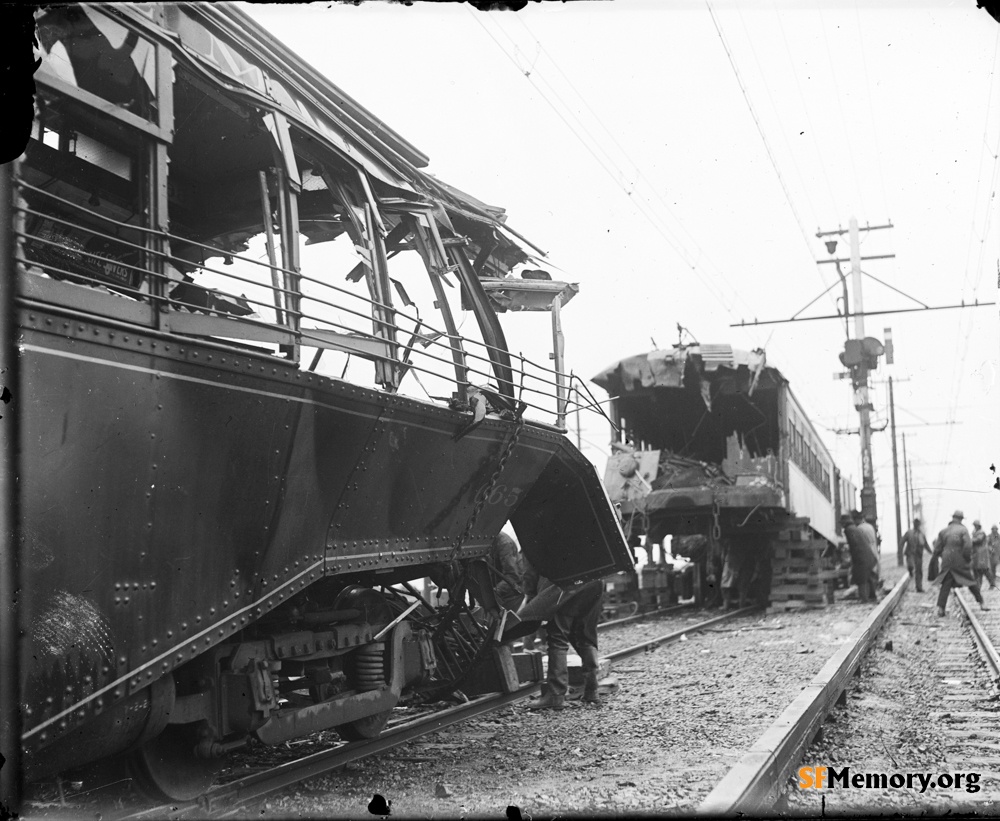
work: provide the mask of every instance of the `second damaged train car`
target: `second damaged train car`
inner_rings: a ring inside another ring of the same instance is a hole
[[[704,574],[720,581],[726,566],[739,580],[734,586],[743,600],[767,601],[771,590],[771,558],[775,544],[804,527],[813,538],[832,546],[840,541],[840,513],[852,509],[856,490],[836,465],[781,372],[767,364],[764,350],[742,351],[727,345],[677,345],[619,360],[591,380],[609,392],[613,443],[605,479],[611,499],[621,505],[626,535],[650,551],[670,534],[674,551],[698,559]]]
[[[209,785],[224,755],[252,739],[269,744],[330,727],[346,738],[377,735],[395,706],[462,688],[475,668],[491,668],[479,681],[504,690],[540,676],[540,665],[515,664],[496,640],[508,619],[492,598],[491,541],[509,520],[533,566],[563,586],[632,567],[617,516],[594,469],[564,436],[565,376],[509,353],[497,313],[510,308],[558,308],[576,286],[522,280],[516,268],[534,261],[532,247],[505,225],[505,213],[430,177],[423,154],[231,5],[51,5],[35,13],[41,54],[34,124],[25,156],[2,169],[6,263],[15,283],[20,362],[19,504],[24,580],[21,692],[25,776],[32,781],[118,753],[149,791],[175,799],[196,796]],[[448,605],[435,607],[410,583],[428,576],[450,592]]]

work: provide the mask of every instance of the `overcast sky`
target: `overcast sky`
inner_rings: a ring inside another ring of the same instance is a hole
[[[839,320],[731,328],[732,322],[789,318],[838,280],[818,231],[847,227],[849,219],[894,228],[861,233],[863,255],[896,254],[894,259],[864,261],[864,290],[865,310],[920,307],[888,285],[930,306],[996,300],[1000,267],[1000,207],[995,196],[1000,175],[1000,82],[996,82],[1000,26],[971,0],[952,2],[697,3],[622,0],[533,4],[519,12],[478,12],[463,4],[245,5],[247,11],[319,71],[431,157],[430,172],[509,213],[509,224],[548,252],[555,276],[581,285],[563,316],[569,368],[588,379],[617,359],[675,343],[679,322],[700,342],[766,348],[768,363],[781,369],[843,469],[861,486],[859,438],[833,432],[858,426],[848,382],[834,380],[845,329]],[[905,433],[917,496],[922,497],[929,531],[937,532],[957,506],[988,526],[1000,520],[1000,492],[992,489],[991,463],[998,462],[1000,324],[996,307],[868,317],[865,332],[880,339],[891,326],[897,363],[875,373],[876,428],[888,421],[886,378],[894,376],[898,434]],[[894,539],[891,440],[886,430],[872,440],[880,521],[887,545]],[[546,316],[503,316],[515,347],[550,343]],[[583,420],[584,452],[603,470],[609,439],[608,426],[596,417]],[[835,313],[839,284],[801,316]],[[849,256],[846,235],[837,256]]]

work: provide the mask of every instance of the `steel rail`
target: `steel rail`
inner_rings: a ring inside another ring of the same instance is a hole
[[[599,631],[607,628],[635,622],[648,618],[668,615],[690,609],[695,605],[688,603],[636,614],[622,618],[599,623],[598,628]]]
[[[742,758],[723,778],[698,808],[697,814],[712,817],[758,816],[773,813],[773,805],[784,789],[787,780],[821,727],[827,715],[840,700],[882,627],[901,599],[911,577],[905,573],[894,588],[853,633],[848,641],[823,667],[808,686],[796,697]]]
[[[1000,678],[1000,655],[982,624],[972,609],[965,596],[956,589],[955,596],[966,619],[969,623],[973,639],[980,654],[987,666],[992,685],[996,687]]]
[[[676,642],[681,640],[683,636],[699,632],[715,624],[719,623],[757,612],[762,609],[759,605],[731,611],[690,626],[623,649],[603,656],[610,661],[618,660],[642,653],[656,650],[659,646]]]
[[[402,745],[418,737],[475,717],[492,712],[536,694],[543,686],[540,682],[527,685],[507,694],[490,694],[395,726],[383,732],[378,738],[344,744],[214,787],[194,801],[157,805],[116,817],[116,821],[128,819],[197,818],[237,811],[240,806],[307,779],[325,774],[346,764]],[[749,607],[723,614],[633,647],[603,656],[610,662],[679,640],[682,635],[695,633],[714,624],[755,612],[761,608]],[[682,605],[640,615],[648,617],[684,609],[691,605]]]
[[[322,775],[346,764],[399,746],[420,736],[501,708],[539,692],[541,683],[534,683],[505,694],[490,694],[453,707],[400,724],[384,732],[378,738],[343,744],[277,766],[264,772],[253,774],[213,788],[194,801],[174,803],[146,808],[124,817],[134,819],[205,817],[205,813],[212,814],[233,810],[239,806],[312,777]]]

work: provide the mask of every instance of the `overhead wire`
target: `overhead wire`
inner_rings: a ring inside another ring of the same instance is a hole
[[[776,105],[769,85],[765,82],[763,86],[772,111],[778,122],[779,128],[778,130],[786,149],[796,175],[801,182],[803,176],[795,159],[795,155],[788,141],[785,128],[779,111]],[[737,4],[736,8],[748,45],[759,75],[763,78],[764,74],[753,40],[750,34],[741,8]],[[814,222],[819,223],[816,210],[809,195],[809,190],[805,185],[801,185],[801,189]]]
[[[603,131],[633,168],[636,178],[644,183],[663,209],[674,219],[704,261],[718,272],[720,277],[734,292],[737,297],[749,311],[755,310],[743,298],[741,292],[731,284],[722,269],[714,263],[688,228],[646,176],[639,164],[635,162],[577,87],[525,21],[523,15],[517,15],[515,18],[537,45],[540,54],[544,54]],[[542,78],[545,83],[568,111],[572,112],[572,107],[562,98],[557,89]],[[595,143],[597,142],[583,123],[577,118],[581,125]],[[513,43],[514,39],[504,32]]]
[[[887,194],[881,160],[881,151],[877,125],[877,120],[875,116],[872,95],[870,76],[867,63],[866,51],[859,6],[855,1],[855,13],[859,39],[862,67],[865,78],[865,85],[872,128],[872,132],[876,158],[876,165],[886,216],[889,212],[889,202]]]
[[[832,209],[833,213],[841,213],[841,209],[834,194],[827,169],[827,163],[821,161],[822,155],[817,138],[818,131],[813,124],[801,83],[799,67],[793,59],[782,20],[782,16],[778,11],[776,4],[771,4],[773,9],[789,63],[805,116],[810,136],[816,151],[816,156],[820,160],[817,164],[821,170]]]
[[[994,159],[984,218],[984,232],[976,267],[976,279],[972,291],[973,298],[978,291],[983,273],[983,259],[985,252],[985,239],[989,232],[990,224],[990,214],[995,203],[1000,170],[1000,131],[998,129],[997,150],[993,153]],[[972,331],[975,326],[975,317],[962,315],[959,320],[959,334],[962,335],[964,325],[964,336],[960,347],[962,352],[958,367],[952,378],[952,383],[955,387],[952,391],[953,403],[946,417],[947,421],[955,421],[956,407],[965,375],[965,367]],[[984,141],[988,129],[998,51],[1000,51],[1000,31],[998,31],[991,66],[991,72],[984,126]],[[976,199],[973,208],[973,231],[969,239],[971,257],[971,247],[975,234],[975,217],[979,202],[979,181],[977,178]],[[945,456],[949,453],[955,426],[949,426],[944,452]],[[968,269],[962,287],[968,280]],[[939,475],[944,476],[945,467]],[[979,154],[982,161],[982,147]]]
[[[772,167],[776,175],[786,200],[798,226],[811,258],[816,262],[816,258],[811,243],[777,163],[744,83],[737,64],[710,3],[706,1],[706,5],[729,62],[735,76],[742,95],[747,105]]]
[[[855,188],[858,194],[858,201],[863,212],[867,213],[862,189],[854,160],[854,152],[850,137],[850,133],[846,126],[847,120],[844,113],[841,95],[837,81],[837,73],[833,61],[828,38],[825,20],[822,8],[817,8],[822,29],[825,47],[831,72],[831,76],[834,86],[835,96],[840,114],[840,123],[844,133]]]
[[[764,81],[763,86],[772,110],[778,122],[779,130],[794,171],[800,182],[800,187],[805,197],[806,202],[815,224],[819,224],[817,213],[809,196],[808,186],[803,183],[804,177],[800,170],[796,161],[794,152],[788,142],[784,125],[780,114],[771,93],[769,84]],[[759,75],[763,78],[764,74],[745,20],[741,9],[738,5],[736,8]],[[828,300],[836,311],[836,298],[829,292],[837,282],[829,283],[819,265],[815,266],[817,273],[826,288],[817,300],[823,296],[827,296]],[[775,327],[768,338],[768,342],[775,331]]]
[[[720,277],[731,290],[732,298],[728,297],[715,283],[708,280],[698,265],[698,258],[687,249],[682,240],[656,213],[652,206],[642,195],[636,196],[636,187],[625,184],[628,176],[608,153],[552,85],[534,68],[525,70],[482,21],[480,15],[471,12],[478,23],[508,59],[529,82],[605,172],[626,195],[636,209],[664,239],[688,268],[724,308],[730,316],[734,316],[732,306],[736,300],[741,301],[752,311],[739,290],[732,285],[720,270]],[[561,103],[563,107],[579,126],[579,131],[535,80],[540,80]],[[497,26],[519,52],[521,47],[501,26]],[[626,158],[636,169],[638,176],[645,180],[640,168],[625,153]],[[663,203],[674,218],[684,228],[678,217]],[[706,253],[695,243],[702,257],[707,258]],[[580,131],[588,136],[590,143],[582,137]],[[655,193],[655,189],[647,180],[647,184]],[[604,156],[598,156],[598,151]]]

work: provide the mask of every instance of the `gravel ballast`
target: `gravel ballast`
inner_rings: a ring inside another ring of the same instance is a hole
[[[347,770],[314,779],[266,801],[262,817],[367,817],[368,804],[376,793],[391,801],[392,814],[399,817],[503,817],[509,805],[517,806],[524,816],[557,813],[690,814],[741,755],[774,720],[870,612],[870,605],[841,601],[824,609],[742,617],[653,652],[622,659],[611,670],[620,688],[600,709],[575,702],[562,711],[528,711],[525,701],[491,715],[445,729],[378,756],[351,764]],[[623,626],[600,635],[602,655],[681,628],[685,620]],[[703,613],[688,616],[688,624],[706,618]]]
[[[800,789],[797,778],[790,779],[782,807],[794,814],[870,815],[970,813],[996,815],[1000,807],[1000,783],[996,775],[1000,758],[996,727],[1000,724],[1000,710],[972,640],[959,615],[958,603],[952,598],[945,618],[936,616],[936,588],[928,585],[922,594],[909,589],[861,669],[855,685],[847,693],[847,705],[834,711],[819,740],[807,750],[802,766],[849,767],[852,774],[914,774],[913,787]],[[936,784],[939,774],[981,773],[977,791],[970,791],[965,784],[943,788]],[[994,609],[983,621],[999,623],[1000,591],[984,591],[987,603]],[[921,791],[918,774],[924,774],[936,781]]]

